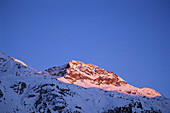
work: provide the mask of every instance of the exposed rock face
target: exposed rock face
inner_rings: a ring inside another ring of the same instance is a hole
[[[124,84],[127,84],[127,82],[122,79],[116,74],[112,72],[106,71],[104,69],[100,68],[97,66],[91,64],[87,64],[87,65],[81,62],[72,60],[73,61],[69,62],[70,68],[67,69],[67,73],[65,77],[65,79],[66,79],[71,83],[73,83],[77,81],[88,81],[92,84],[97,85],[109,85],[120,86]]]
[[[57,78],[60,77],[64,77],[67,73],[67,69],[71,66],[68,64],[65,65],[56,67],[56,66],[53,67],[46,70],[42,72],[38,72],[44,75],[49,76],[49,75],[52,76],[56,76]]]
[[[153,89],[147,88],[140,89],[129,84],[119,76],[113,72],[106,71],[103,69],[97,66],[90,64],[84,64],[83,62],[72,60],[72,61],[65,65],[57,67],[50,68],[42,72],[41,73],[45,75],[52,76],[56,76],[57,79],[64,82],[74,84],[85,87],[85,88],[94,87],[100,88],[105,90],[121,92],[126,94],[138,96],[143,96],[152,97],[161,96],[161,94],[157,92]]]
[[[65,65],[58,67],[54,67],[43,72],[39,73],[33,69],[23,64],[19,61],[7,56],[0,52],[0,113],[56,113],[54,112],[61,113],[130,113],[134,112],[141,113],[170,113],[170,100],[162,96],[155,97],[151,98],[144,96],[130,96],[136,91],[139,95],[141,90],[144,92],[152,91],[153,95],[155,91],[147,88],[139,89],[129,85],[122,79],[117,75],[111,72],[108,72],[96,66],[89,64],[85,64],[81,62],[76,61],[72,61]],[[121,93],[115,90],[122,90],[127,91],[126,95],[125,92]],[[83,88],[85,87],[97,87],[95,88]],[[107,90],[113,90],[115,91],[105,91]],[[115,82],[121,82],[118,84]],[[110,80],[107,81],[108,77]],[[61,82],[62,80],[65,82]]]

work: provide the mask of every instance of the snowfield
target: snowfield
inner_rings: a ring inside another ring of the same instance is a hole
[[[52,70],[43,71],[39,73],[25,64],[13,58],[7,56],[0,51],[0,113],[36,113],[57,113],[55,112],[64,113],[130,113],[134,112],[141,113],[139,112],[147,113],[151,112],[152,113],[157,112],[170,113],[170,99],[160,96],[151,97],[140,94],[136,94],[126,93],[120,91],[108,90],[105,89],[104,86],[109,85],[106,87],[113,86],[110,84],[114,84],[114,88],[118,90],[122,88],[127,91],[132,92],[132,87],[122,79],[119,79],[119,76],[114,76],[113,77],[111,73],[108,77],[113,78],[120,82],[116,88],[116,84],[114,83],[108,84],[108,81],[103,81],[103,78],[100,82],[97,78],[99,78],[99,73],[98,73],[92,75],[88,74],[88,75],[83,74],[87,71],[80,71],[83,66],[78,64],[79,65],[70,64],[73,66],[64,65],[57,68],[54,67]],[[102,87],[86,87],[90,85],[94,86],[100,83]],[[73,72],[77,70],[76,75],[78,76],[74,76],[75,74],[70,74],[70,72],[74,73]],[[105,77],[106,74],[101,74],[101,77]],[[76,78],[81,75],[82,79]],[[65,82],[59,79],[59,78],[63,78]],[[141,89],[143,90],[148,91],[148,89]],[[84,84],[88,84],[85,88]],[[152,92],[156,94],[154,89]],[[74,67],[71,72],[71,67]],[[92,79],[85,80],[89,78],[87,76]],[[90,70],[93,70],[92,66]],[[69,78],[72,75],[74,77]],[[127,86],[129,87],[122,87]]]

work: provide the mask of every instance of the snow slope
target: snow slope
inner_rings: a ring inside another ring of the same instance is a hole
[[[145,96],[134,96],[122,93],[115,91],[108,91],[98,88],[87,88],[73,84],[63,82],[56,79],[56,75],[60,77],[67,76],[64,67],[68,69],[69,68],[68,64],[55,69],[61,72],[53,76],[47,76],[48,73],[43,75],[37,72],[33,69],[27,66],[23,65],[19,62],[10,57],[9,57],[4,54],[0,52],[0,113],[29,113],[33,112],[50,113],[58,112],[67,113],[107,113],[130,112],[128,113],[135,112],[140,112],[142,111],[147,113],[150,112],[161,112],[166,113],[170,112],[170,99],[160,96],[149,98]]]

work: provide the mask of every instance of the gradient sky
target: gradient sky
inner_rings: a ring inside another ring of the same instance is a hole
[[[14,57],[23,61],[28,65],[37,70],[40,71],[50,67],[65,64],[74,59],[87,63],[95,64],[106,70],[115,72],[130,84],[139,87],[147,87],[155,89],[166,97],[170,98],[170,21],[170,1],[168,0],[124,0],[45,0],[0,0],[0,50],[9,56]]]

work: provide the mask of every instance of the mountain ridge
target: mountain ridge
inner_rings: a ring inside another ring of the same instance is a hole
[[[33,69],[28,66],[23,65],[12,58],[0,52],[0,113],[6,112],[23,113],[57,113],[55,112],[62,113],[121,113],[119,112],[125,113],[129,113],[140,112],[147,113],[151,112],[156,113],[161,113],[161,112],[165,113],[170,112],[170,99],[166,98],[162,96],[152,97],[151,98],[144,96],[134,96],[127,94],[115,91],[108,91],[103,89],[91,87],[87,88],[80,86],[75,84],[65,83],[56,79],[56,75],[52,76],[53,75],[46,75],[39,73]],[[67,64],[56,68],[60,71],[59,78],[63,75],[66,76],[67,72],[63,67],[69,68]]]
[[[95,65],[91,64],[86,64],[82,62],[73,60],[69,62],[69,63],[62,66],[55,66],[46,70],[42,72],[41,73],[41,74],[50,76],[56,76],[56,78],[60,81],[67,83],[75,84],[86,88],[93,87],[99,88],[110,91],[115,91],[132,95],[140,96],[144,96],[151,97],[161,96],[161,94],[153,89],[149,88],[138,88],[133,86],[129,84],[119,76],[113,72],[106,71],[103,69]]]

